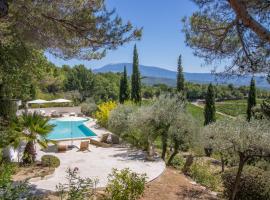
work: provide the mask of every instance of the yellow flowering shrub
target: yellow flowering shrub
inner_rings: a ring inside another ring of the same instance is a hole
[[[110,101],[102,103],[99,106],[98,104],[98,108],[95,114],[95,117],[100,125],[104,127],[107,127],[107,125],[110,113],[113,109],[117,107],[117,103],[114,101]]]

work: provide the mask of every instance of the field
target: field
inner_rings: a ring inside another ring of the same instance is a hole
[[[221,102],[216,102],[216,110],[218,111],[235,117],[240,115],[244,115],[246,114],[247,104],[247,100],[243,99],[244,100],[229,100]],[[258,99],[257,102],[258,105],[262,103],[262,100],[260,99]]]

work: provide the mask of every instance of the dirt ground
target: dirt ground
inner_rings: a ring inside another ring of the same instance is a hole
[[[12,176],[12,180],[15,181],[24,181],[24,180],[36,177],[44,177],[44,176],[52,174],[54,172],[54,168],[45,167],[38,165],[31,165],[33,166],[23,167],[19,167],[16,169],[16,173]]]
[[[167,168],[162,175],[155,180],[151,182],[148,184],[143,197],[139,200],[198,200],[196,199],[205,200],[214,200],[219,199],[213,195],[208,191],[203,188],[202,187],[197,185],[193,185],[185,176],[178,171],[174,169],[170,168]]]

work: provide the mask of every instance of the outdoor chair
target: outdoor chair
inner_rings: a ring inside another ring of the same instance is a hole
[[[76,116],[76,113],[74,112],[70,112],[69,116]]]
[[[81,141],[80,146],[79,152],[80,151],[90,151],[89,148],[89,141]]]

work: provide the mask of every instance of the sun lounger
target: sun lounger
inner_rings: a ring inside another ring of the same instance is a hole
[[[89,148],[89,141],[81,141],[80,146],[79,152],[80,151],[90,151]]]
[[[71,116],[76,116],[76,113],[74,112],[72,112],[68,115]]]
[[[68,146],[65,144],[57,144],[57,148],[58,152],[66,152],[68,150]]]
[[[91,139],[90,140],[90,144],[100,147],[104,147],[105,148],[110,147],[113,145],[105,143],[104,143],[97,140]]]

